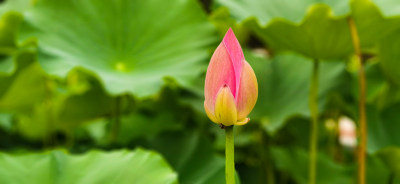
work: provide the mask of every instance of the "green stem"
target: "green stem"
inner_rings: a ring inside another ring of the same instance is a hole
[[[262,178],[260,179],[260,183],[264,183],[267,182],[267,184],[275,184],[275,178],[273,164],[270,154],[270,139],[268,139],[266,134],[265,133],[261,128],[259,132],[260,136],[260,144],[261,152],[260,150],[261,155],[260,156],[263,164],[263,171],[261,175],[259,176],[263,177],[267,177],[266,178]]]
[[[318,67],[319,63],[318,60],[314,60],[313,71],[311,79],[311,82],[309,94],[309,107],[311,115],[311,122],[312,122],[311,126],[310,145],[309,143],[310,148],[309,157],[309,184],[315,184],[316,182],[317,157],[318,131]]]
[[[283,172],[282,174],[281,172],[280,179],[280,183],[283,184],[288,184],[289,182],[289,178],[287,173]]]
[[[358,160],[358,184],[365,184],[366,182],[365,176],[366,168],[366,162],[365,164],[366,157],[366,153],[367,131],[367,125],[365,103],[366,105],[366,79],[364,65],[365,63],[362,56],[359,38],[358,31],[353,19],[349,17],[348,22],[350,28],[353,45],[360,66],[359,73],[359,112],[360,138],[360,142],[357,154]]]
[[[226,146],[225,150],[226,160],[225,170],[226,180],[226,184],[235,184],[235,175],[234,156],[234,143],[233,126],[227,126],[226,128],[225,126],[226,136]]]
[[[270,152],[269,145],[267,145],[268,147],[266,151],[268,152],[265,154],[266,160],[266,164],[265,162],[266,166],[265,166],[266,171],[267,183],[270,184],[275,184],[275,178],[274,169],[272,161],[270,154]]]
[[[395,178],[395,174],[392,172],[391,172],[388,179],[388,184],[394,184]]]

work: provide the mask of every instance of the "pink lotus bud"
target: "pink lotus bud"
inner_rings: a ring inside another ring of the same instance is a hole
[[[205,100],[204,105],[207,115],[214,123],[221,124],[225,126],[238,125],[245,125],[249,120],[248,115],[254,107],[257,100],[258,90],[257,80],[253,70],[250,65],[246,62],[240,45],[231,28],[229,29],[226,34],[223,40],[215,51],[208,66],[205,83]]]

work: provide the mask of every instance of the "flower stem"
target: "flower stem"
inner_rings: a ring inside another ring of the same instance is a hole
[[[316,176],[317,160],[318,128],[318,68],[319,62],[318,60],[314,60],[313,71],[311,79],[311,82],[309,94],[309,107],[311,115],[311,123],[312,121],[311,128],[310,142],[309,144],[310,148],[309,157],[309,184],[315,184],[316,182]]]
[[[359,69],[359,107],[359,115],[360,137],[360,142],[357,154],[358,160],[358,184],[366,184],[365,178],[366,164],[365,165],[366,152],[367,130],[366,114],[365,110],[366,98],[366,81],[364,65],[364,61],[361,53],[359,37],[357,29],[353,19],[349,18],[348,23],[350,28],[353,45],[356,54],[358,59],[360,68]]]
[[[225,126],[226,138],[226,145],[225,152],[226,158],[225,168],[226,184],[235,184],[235,175],[234,156],[234,143],[233,126],[227,126],[226,128]]]

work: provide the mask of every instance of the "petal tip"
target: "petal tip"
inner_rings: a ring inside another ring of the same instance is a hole
[[[229,28],[225,35],[223,39],[224,43],[229,45],[232,44],[239,44],[239,43],[236,36],[233,31],[232,28]]]
[[[235,36],[235,35],[231,27],[230,27],[227,32],[226,31],[225,38],[227,35],[231,36],[231,35]]]
[[[242,68],[242,64],[244,59],[244,55],[241,47],[239,42],[236,37],[232,29],[233,28],[229,28],[223,39],[223,43],[228,53],[234,69],[235,76],[235,80],[236,88],[233,90],[235,91],[234,95],[235,99],[237,96],[240,80],[240,76]]]

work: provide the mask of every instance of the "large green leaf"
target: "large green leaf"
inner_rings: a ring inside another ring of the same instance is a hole
[[[53,151],[44,153],[21,155],[12,155],[4,153],[0,154],[0,180],[1,183],[15,184],[26,183],[41,183],[45,184],[50,183],[68,184],[73,183],[79,184],[94,183],[116,183],[120,184],[129,183],[138,183],[147,184],[151,183],[158,184],[177,183],[177,175],[169,166],[167,162],[157,153],[140,149],[137,149],[132,152],[127,150],[121,151],[106,152],[98,151],[91,151],[82,155],[74,155],[68,154],[62,151]]]
[[[295,55],[281,55],[271,59],[268,59],[262,56],[258,56],[253,53],[245,52],[246,59],[251,65],[255,71],[258,80],[259,88],[259,97],[256,105],[253,111],[250,115],[250,118],[254,118],[262,121],[266,129],[271,133],[273,133],[284,125],[282,124],[291,116],[296,115],[309,116],[308,103],[309,88],[312,68],[312,61],[303,57]],[[319,106],[321,111],[325,103],[329,94],[346,92],[344,88],[340,88],[348,82],[350,76],[346,72],[344,62],[324,62],[320,64],[319,91]]]
[[[102,118],[114,115],[117,110],[116,103],[116,99],[108,95],[96,79],[83,72],[75,70],[69,74],[67,79],[61,82],[42,77],[37,80],[42,86],[42,91],[38,91],[37,96],[42,96],[41,100],[26,104],[20,105],[31,110],[25,111],[17,117],[18,121],[17,124],[19,132],[32,139],[40,139],[45,137],[54,132],[59,131],[66,133],[72,133],[73,129],[81,124],[81,123],[91,121],[98,118]],[[23,89],[17,88],[18,90],[11,91],[15,98],[8,98],[11,104],[16,104],[18,99],[23,100],[22,97],[35,94],[27,94]],[[23,76],[25,87],[35,86],[34,89],[41,89],[39,85],[30,80],[25,80],[26,76]],[[31,73],[30,79],[38,78],[37,74]],[[119,104],[119,111],[125,110],[124,105]],[[4,106],[6,110],[12,106]],[[2,104],[0,100],[0,108]],[[30,91],[35,92],[35,90]]]
[[[18,132],[27,133],[29,137],[34,137],[40,132],[46,132],[40,121],[32,122],[27,125],[28,119],[33,119],[33,116],[38,117],[37,112],[42,112],[40,118],[47,119],[48,112],[43,111],[47,106],[44,100],[46,96],[47,88],[45,75],[38,62],[35,62],[35,53],[30,51],[24,51],[9,57],[15,59],[16,69],[12,74],[5,74],[4,76],[0,76],[0,111],[3,112],[15,114],[15,119],[17,119],[17,128]],[[41,103],[41,106],[37,105]],[[22,129],[21,127],[27,127]]]
[[[38,62],[35,62],[35,53],[24,51],[16,55],[15,58],[18,68],[11,76],[0,76],[0,111],[16,114],[18,131],[24,135],[33,139],[39,139],[54,131],[72,131],[70,130],[83,122],[110,115],[116,110],[114,98],[108,95],[96,79],[81,71],[71,71],[67,79],[60,81],[52,79],[43,72]]]
[[[369,1],[372,2],[377,6],[385,17],[390,17],[399,16],[400,14],[400,8],[399,10],[400,5],[398,1],[396,0],[371,0]],[[370,0],[368,0],[363,0],[367,2]]]
[[[22,21],[22,15],[16,12],[9,12],[1,16],[0,22],[2,26],[0,28],[0,54],[12,54],[12,51],[16,49],[17,47],[17,37],[16,35],[18,31],[20,25]]]
[[[400,86],[400,72],[397,71],[400,67],[400,55],[399,51],[400,47],[400,37],[398,36],[400,32],[398,31],[388,36],[384,39],[381,41],[379,49],[379,60],[385,75],[386,75],[391,82],[392,83],[398,85],[396,86]]]
[[[153,138],[165,131],[182,130],[186,129],[184,126],[185,122],[189,122],[193,124],[194,114],[188,105],[184,105],[179,102],[180,94],[180,89],[176,88],[176,84],[170,83],[167,87],[163,88],[158,97],[142,100],[137,100],[135,104],[133,105],[135,109],[128,114],[121,116],[120,123],[120,127],[115,141],[121,144],[126,145],[139,139]]]
[[[286,148],[274,147],[271,152],[274,160],[278,168],[289,173],[297,183],[302,184],[308,183],[308,170],[309,156],[307,151],[302,149],[290,148],[292,149]],[[326,155],[319,153],[317,163],[318,170],[317,171],[317,183],[326,184],[348,183],[352,183],[352,178],[349,172],[349,169],[343,165],[337,164]]]
[[[396,147],[389,147],[380,151],[379,154],[392,171],[398,176],[400,176],[400,164],[399,166],[400,160],[400,148]]]
[[[366,76],[367,84],[366,96],[367,102],[371,102],[377,99],[378,98],[380,98],[382,93],[385,92],[385,88],[387,87],[387,81],[380,66],[377,62],[374,63],[370,62],[372,63],[367,63],[365,67],[365,72]],[[354,81],[358,83],[359,79],[359,77],[358,72],[353,74],[353,75],[357,75],[357,76]],[[355,97],[356,96],[358,100],[359,93],[358,88]]]
[[[400,110],[400,104],[398,103],[385,108],[385,109],[380,112],[376,107],[371,105],[367,107],[368,135],[368,145],[367,149],[370,153],[374,153],[386,147],[395,146],[400,146],[400,134],[398,134],[397,130],[400,129],[400,117],[397,115]]]
[[[308,183],[308,173],[309,153],[307,150],[296,148],[273,147],[271,153],[278,169],[288,173],[298,184]],[[356,183],[356,171],[355,162],[347,163],[342,163],[329,157],[324,152],[319,152],[317,162],[317,183],[322,184],[352,183]],[[380,157],[375,155],[368,155],[366,160],[367,166],[366,179],[368,184],[383,183],[389,180],[390,175],[390,171]]]
[[[124,144],[126,144],[135,139],[145,137],[153,137],[161,132],[165,131],[170,130],[182,129],[182,125],[180,122],[176,122],[177,120],[172,113],[164,112],[151,116],[147,116],[141,113],[132,113],[128,116],[122,117],[121,120],[121,126],[120,126],[117,138],[117,142]]]
[[[233,18],[230,17],[229,11],[230,10],[225,7],[221,7],[213,11],[211,15],[210,16],[210,21],[215,25],[220,36],[222,38],[226,33],[229,28],[233,29],[234,33],[237,38],[242,45],[249,39],[249,29],[246,25],[239,23]]]
[[[366,178],[367,184],[373,184],[380,183],[384,182],[389,183],[392,172],[391,171],[387,166],[384,159],[383,159],[378,155],[367,155],[366,162]],[[355,175],[355,170],[354,173]]]
[[[8,132],[12,130],[12,115],[10,114],[0,113],[0,128],[3,129]]]
[[[350,9],[349,5],[347,0],[304,0],[300,1],[288,0],[217,0],[216,2],[221,5],[225,6],[229,8],[233,17],[241,21],[245,20],[251,17],[255,17],[261,25],[265,26],[278,19],[284,19],[296,23],[300,23],[306,15],[306,14],[310,13],[309,10],[312,5],[319,4],[323,4],[328,5],[332,8],[336,15],[344,15],[348,13]]]
[[[363,52],[369,52],[376,53],[376,47],[379,41],[387,35],[400,28],[400,12],[395,0],[336,0],[316,1],[311,0],[305,1],[279,1],[271,0],[267,1],[253,0],[248,1],[236,0],[232,1],[224,0],[218,0],[219,4],[223,5],[229,8],[232,16],[253,29],[259,38],[269,47],[275,51],[293,51],[304,55],[308,57],[322,59],[343,58],[352,53],[352,46],[349,27],[346,16],[350,15],[355,21],[360,39],[360,44]]]
[[[40,63],[35,62],[35,54],[31,52],[21,52],[15,56],[17,67],[16,71],[10,76],[0,76],[0,110],[5,111],[16,113],[25,113],[31,111],[33,105],[42,101],[45,95],[46,87],[45,75],[39,64]]]
[[[22,16],[18,13],[14,12],[10,12],[3,15],[2,16],[0,20],[0,71],[0,75],[8,75],[15,71],[17,67],[15,65],[16,56],[18,55],[17,37],[16,35],[18,31],[20,25],[22,21]]]
[[[310,58],[323,59],[334,59],[343,58],[352,53],[352,46],[349,27],[345,15],[349,14],[349,5],[347,0],[331,1],[292,1],[288,0],[284,1],[269,0],[269,1],[254,0],[246,1],[238,0],[232,1],[220,0],[219,3],[228,7],[233,17],[237,18],[238,21],[247,20],[243,23],[252,28],[256,34],[268,47],[277,52],[286,51],[291,51],[299,53]]]
[[[328,6],[324,5],[320,5],[316,6],[313,6],[301,24],[297,25],[286,21],[275,21],[266,27],[261,27],[253,22],[250,23],[257,35],[272,49],[276,51],[294,51],[310,58],[323,59],[337,59],[344,58],[350,54],[351,54],[353,48],[351,42],[350,32],[346,18],[337,18],[333,17]]]
[[[13,11],[6,13],[2,12],[0,22],[0,111],[17,112],[26,112],[31,110],[33,104],[43,99],[45,87],[44,74],[39,64],[35,62],[36,58],[35,51],[34,52],[35,41],[30,40],[20,43],[17,42],[17,34],[23,18],[21,14]]]
[[[31,4],[35,2],[31,1],[23,0],[6,0],[8,1],[3,1],[1,2],[0,11],[0,15],[2,15],[8,13],[10,11],[21,12],[25,10],[30,7]]]
[[[400,17],[398,16],[388,16],[393,15],[398,11],[397,15],[399,15],[400,12],[395,4],[393,0],[376,0],[372,1],[368,0],[353,0],[351,3],[352,14],[352,18],[354,19],[359,35],[361,48],[363,52],[367,52],[376,53],[376,48],[380,41],[388,35],[391,34],[400,28]]]
[[[380,156],[388,168],[391,172],[391,179],[388,181],[391,181],[391,183],[396,184],[400,183],[400,164],[399,166],[400,160],[400,148],[398,147],[389,147],[382,150],[378,153],[378,156]]]
[[[144,96],[151,95],[158,91],[163,84],[163,78],[172,77],[180,84],[186,86],[203,71],[205,66],[200,62],[208,56],[207,46],[215,41],[213,26],[208,22],[204,12],[195,0],[181,0],[163,1],[159,0],[139,1],[122,0],[118,1],[103,1],[99,0],[79,1],[37,0],[24,12],[26,24],[33,29],[26,29],[22,31],[25,38],[31,36],[38,38],[40,52],[39,60],[45,71],[49,73],[64,76],[74,67],[82,67],[95,73],[103,83],[107,91],[113,94],[128,92],[138,96]]]
[[[55,103],[53,107],[55,118],[61,124],[66,124],[63,126],[69,126],[97,118],[106,116],[116,112],[117,106],[116,99],[108,95],[104,90],[102,86],[97,79],[81,71],[74,71],[69,74],[65,85],[59,85],[62,86],[53,90],[54,96],[51,100]],[[123,104],[118,104],[121,111],[125,108]]]
[[[19,116],[18,126],[21,133],[33,139],[37,139],[42,138],[51,133],[59,131],[69,134],[73,132],[75,128],[86,122],[98,122],[96,128],[92,129],[92,126],[87,126],[85,130],[91,135],[94,130],[94,137],[99,144],[109,143],[110,138],[110,134],[104,133],[114,126],[112,124],[118,121],[119,127],[117,133],[113,137],[115,143],[126,145],[140,138],[153,137],[159,133],[166,130],[174,130],[181,129],[184,121],[187,121],[192,115],[191,109],[186,105],[179,104],[178,97],[179,90],[175,90],[172,83],[164,88],[156,98],[149,98],[132,101],[131,95],[123,95],[116,97],[112,97],[106,94],[102,87],[96,79],[79,70],[75,70],[68,75],[66,82],[61,84],[57,83],[51,85],[50,95],[41,103],[36,104],[33,108],[33,112]],[[102,135],[98,135],[99,128],[101,128]],[[96,119],[102,121],[95,121]]]

